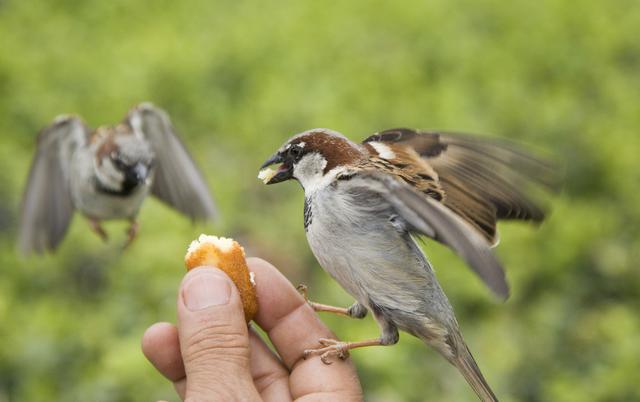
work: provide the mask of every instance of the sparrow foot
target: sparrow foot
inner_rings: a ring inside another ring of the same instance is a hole
[[[89,218],[89,221],[91,230],[99,236],[103,242],[107,242],[108,240],[108,236],[105,230],[102,228],[100,220],[93,218]]]
[[[308,299],[308,288],[305,284],[301,284],[297,286],[298,292],[302,295],[306,302],[317,312],[328,312],[341,315],[347,316],[351,316],[349,309],[327,305],[313,302]]]
[[[329,359],[333,356],[343,360],[349,357],[349,350],[370,346],[380,346],[385,344],[380,338],[355,342],[346,342],[333,339],[321,338],[318,341],[322,347],[315,349],[308,349],[303,352],[303,358],[306,359],[310,356],[319,355],[323,364],[333,364]]]
[[[132,220],[130,226],[127,231],[127,240],[124,245],[123,247],[124,249],[128,248],[137,236],[137,234],[139,230],[139,224],[136,220]]]
[[[332,339],[324,338],[320,338],[318,341],[322,347],[315,349],[308,349],[303,352],[303,358],[306,359],[310,356],[319,355],[322,362],[328,365],[333,363],[329,359],[334,356],[342,360],[346,359],[349,355],[349,343]]]
[[[299,284],[296,288],[296,289],[298,292],[304,299],[307,303],[309,301],[308,298],[308,287],[304,284]]]

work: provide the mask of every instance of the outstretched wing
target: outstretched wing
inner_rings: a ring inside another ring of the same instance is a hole
[[[494,293],[506,300],[509,294],[509,289],[502,266],[492,251],[490,243],[466,222],[438,201],[424,194],[410,185],[387,174],[368,171],[364,171],[350,178],[351,185],[364,191],[371,191],[377,193],[390,204],[399,217],[403,219],[410,231],[424,235],[448,246],[468,264]]]
[[[534,195],[541,189],[555,189],[558,184],[556,172],[552,163],[538,158],[508,142],[457,134],[418,131],[410,129],[401,128],[383,131],[366,139],[363,143],[380,142],[409,147],[422,157],[436,172],[445,195],[444,204],[475,227],[493,244],[497,239],[495,226],[498,219],[514,219],[541,222],[545,216],[545,208]]]
[[[140,133],[146,137],[151,144],[155,155],[155,173],[151,191],[158,198],[188,216],[193,220],[204,220],[213,219],[216,215],[216,209],[208,187],[201,173],[185,147],[179,139],[166,112],[149,103],[143,103],[131,110],[127,117],[128,122],[135,132]]]
[[[63,238],[67,230],[72,217],[74,208],[71,200],[69,171],[71,158],[75,150],[86,145],[88,140],[89,130],[79,118],[68,116],[60,116],[48,127],[42,130],[38,138],[37,151],[32,163],[26,188],[23,196],[19,242],[19,249],[24,254],[35,253],[39,254],[55,249]]]

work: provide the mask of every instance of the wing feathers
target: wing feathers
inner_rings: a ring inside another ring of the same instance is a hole
[[[557,176],[552,164],[531,154],[508,142],[470,136],[462,134],[424,132],[408,129],[391,129],[367,138],[364,142],[379,141],[406,147],[412,149],[437,172],[440,186],[445,194],[444,204],[475,227],[490,242],[496,242],[496,221],[500,219],[514,219],[541,222],[545,216],[545,209],[537,196],[540,189],[555,190],[558,186]]]
[[[58,117],[53,124],[42,131],[38,139],[38,147],[31,166],[27,184],[23,198],[19,242],[19,249],[25,255],[33,253],[39,254],[55,249],[63,238],[69,226],[74,209],[71,198],[68,170],[73,152],[86,144],[89,133],[88,129],[78,117]]]
[[[128,116],[129,123],[133,128],[141,130],[151,144],[156,156],[155,174],[151,192],[160,199],[195,220],[206,220],[213,219],[216,215],[216,209],[208,187],[200,171],[177,135],[166,112],[148,103],[144,103],[133,109]]]
[[[372,172],[363,172],[352,179],[354,184],[365,186],[378,193],[393,206],[398,215],[402,217],[415,231],[430,237],[448,246],[464,259],[493,292],[505,299],[509,296],[509,290],[503,268],[493,253],[488,242],[466,222],[457,216],[450,210],[439,202],[426,196],[409,185],[388,175]]]

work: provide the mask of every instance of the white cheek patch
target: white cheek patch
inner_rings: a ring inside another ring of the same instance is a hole
[[[295,164],[293,171],[293,176],[300,181],[306,192],[312,191],[321,185],[324,175],[324,169],[327,165],[327,161],[323,156],[314,152],[304,155],[300,161]]]
[[[318,153],[310,153],[302,157],[302,159],[295,164],[294,169],[294,176],[299,180],[309,179],[314,177],[323,175],[323,171],[327,164],[326,160],[323,156]]]
[[[95,171],[96,175],[101,184],[107,188],[112,190],[117,191],[121,190],[124,179],[123,173],[116,169],[112,162],[110,158],[103,158],[99,166],[96,162]]]
[[[379,157],[387,160],[396,158],[396,156],[389,146],[383,143],[379,142],[369,142],[370,145],[375,149],[378,154]]]

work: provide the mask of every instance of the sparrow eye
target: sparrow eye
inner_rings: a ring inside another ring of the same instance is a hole
[[[119,169],[123,169],[127,166],[126,165],[118,153],[112,153],[110,156],[113,163],[115,167],[116,167]]]
[[[292,146],[289,150],[289,155],[295,160],[299,159],[302,154],[303,151],[301,147],[297,146]]]

